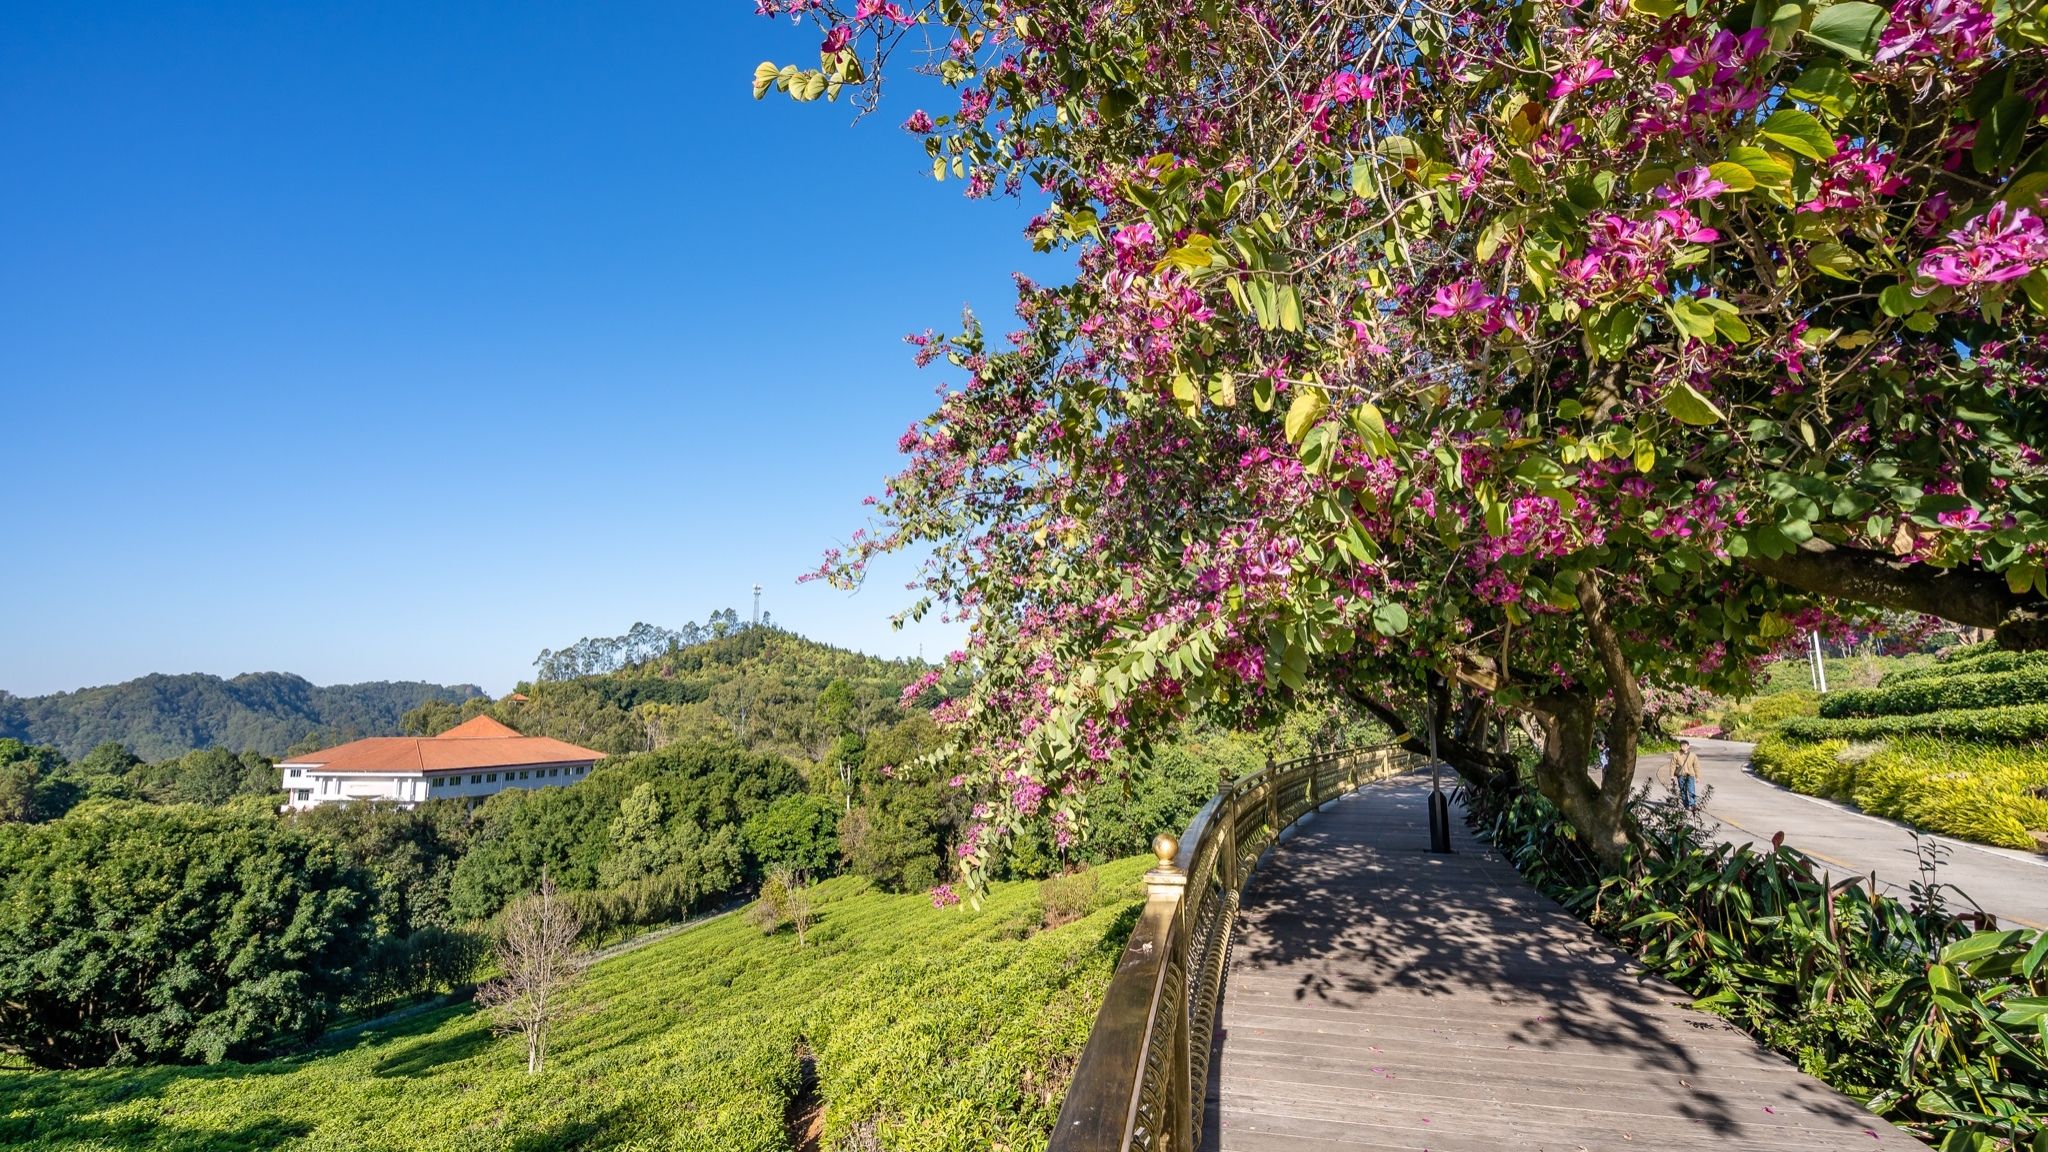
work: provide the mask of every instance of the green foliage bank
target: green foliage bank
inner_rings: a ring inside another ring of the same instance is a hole
[[[820,1146],[955,1151],[1041,1148],[1140,899],[1137,880],[1147,861],[1132,858],[1099,869],[1099,890],[1076,921],[1048,930],[1037,884],[996,884],[983,911],[935,910],[923,896],[889,896],[856,877],[830,880],[814,889],[818,919],[802,949],[787,930],[768,937],[732,915],[598,965],[580,992],[588,1009],[559,1028],[543,1075],[528,1077],[517,1038],[493,1038],[485,1019],[467,1006],[441,1010],[361,1035],[337,1050],[252,1065],[72,1073],[0,1071],[0,1144],[70,1152],[149,1149],[422,1150],[599,1147],[708,1152],[779,1152],[794,1146],[785,1112],[802,1087],[804,1054],[813,1057],[823,1115]]]

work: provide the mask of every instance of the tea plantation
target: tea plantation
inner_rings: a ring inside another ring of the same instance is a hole
[[[849,876],[817,887],[818,920],[801,949],[787,930],[767,937],[740,916],[726,917],[595,966],[579,992],[587,1010],[558,1028],[544,1072],[529,1077],[517,1038],[495,1038],[486,1019],[468,1003],[417,1016],[312,1053],[254,1065],[126,1068],[86,1072],[0,1071],[0,1146],[71,1150],[331,1150],[610,1149],[769,1152],[803,1146],[941,1150],[1042,1149],[1072,1066],[1141,900],[1138,880],[1149,860],[1137,857],[1101,866],[1086,916],[1046,929],[1038,884],[995,885],[983,910],[935,909],[925,896],[888,896]],[[806,1107],[805,1059],[813,1058],[822,1118]]]
[[[1818,700],[1818,714],[1785,719],[1758,744],[1754,762],[1763,776],[1800,792],[1850,802],[1872,813],[1959,838],[2022,850],[2048,847],[2048,797],[2048,654],[2006,652],[1979,646],[1940,661],[1889,673],[1876,687],[1831,693]]]

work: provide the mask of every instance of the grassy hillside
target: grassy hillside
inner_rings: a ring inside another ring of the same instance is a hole
[[[1798,791],[1853,803],[1868,811],[1928,830],[1995,845],[2023,849],[2037,847],[2036,832],[2048,832],[2048,754],[2041,741],[2048,733],[2048,655],[2009,653],[1982,646],[1891,670],[1875,685],[1798,698],[1802,706],[1779,713],[1757,748],[1756,765],[1764,776]]]
[[[474,685],[449,686],[414,682],[376,682],[322,687],[286,673],[249,673],[229,679],[197,673],[178,675],[153,674],[123,683],[37,697],[19,697],[0,691],[0,737],[57,747],[68,759],[78,760],[102,743],[120,743],[146,761],[163,761],[203,747],[280,756],[292,745],[316,734],[339,740],[398,733],[402,714],[430,700],[459,701],[481,693]]]
[[[790,1106],[803,1081],[802,1052],[813,1053],[824,1119],[818,1145],[927,1151],[1042,1148],[1070,1069],[1139,905],[1143,858],[1097,868],[1101,885],[1087,917],[1043,931],[1037,884],[998,884],[984,910],[934,909],[924,896],[883,896],[855,877],[829,881],[818,888],[821,920],[801,950],[787,931],[770,937],[733,915],[598,965],[581,993],[589,1010],[558,1030],[545,1072],[529,1078],[516,1038],[493,1038],[487,1021],[468,1005],[440,1010],[350,1038],[334,1050],[260,1064],[61,1073],[0,1070],[0,1145],[57,1150],[250,1150],[669,1149],[697,1152],[764,1152],[792,1148]]]

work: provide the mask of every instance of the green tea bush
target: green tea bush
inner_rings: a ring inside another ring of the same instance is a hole
[[[2021,744],[2048,739],[2048,704],[2029,704],[2012,706],[1940,711],[1909,715],[1832,719],[1821,717],[1792,719],[1782,724],[1779,730],[1785,736],[1801,741],[1864,740],[1909,736],[1930,736],[1955,741],[1994,744]]]
[[[1723,715],[1721,723],[1730,739],[1753,740],[1788,720],[1800,717],[1811,717],[1818,714],[1820,696],[1809,690],[1789,690],[1755,698],[1729,710]]]
[[[343,1048],[258,1064],[50,1073],[0,1069],[0,1145],[52,1152],[183,1149],[306,1152],[480,1152],[485,1149],[616,1148],[671,1152],[787,1152],[786,1109],[802,1083],[801,1050],[813,1053],[826,1120],[821,1147],[877,1147],[938,1152],[1041,1148],[1139,906],[1146,856],[1099,866],[1101,894],[1086,917],[1042,932],[1036,883],[996,884],[981,911],[934,907],[926,895],[889,896],[857,876],[814,885],[816,920],[804,947],[788,932],[766,937],[735,915],[713,920],[594,966],[576,993],[584,1008],[551,1033],[546,1071],[529,1077],[517,1037],[494,1038],[487,1018],[470,1005],[439,1009],[354,1035]]]
[[[1948,676],[1914,678],[1898,684],[1887,683],[1876,688],[1844,691],[1829,694],[1819,702],[1819,715],[1829,718],[1866,717],[1921,714],[1930,712],[2023,705],[2048,701],[2048,665],[2035,665],[2003,671],[1959,674]]]
[[[1992,673],[2048,667],[2048,652],[2021,652],[2002,649],[1990,644],[1974,645],[1933,662],[1898,669],[1887,674],[1882,683],[1887,687],[1917,679],[1949,677],[1969,673]]]
[[[2037,748],[1966,745],[1916,738],[1890,740],[1874,746],[1835,740],[1806,744],[1769,736],[1758,744],[1752,761],[1764,777],[1801,793],[1852,803],[1870,813],[1974,842],[2025,850],[2036,847],[2029,830],[2048,829],[2048,800],[2041,797],[2048,784],[2048,752]]]

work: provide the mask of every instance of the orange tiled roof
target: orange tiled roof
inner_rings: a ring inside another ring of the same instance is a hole
[[[403,773],[512,768],[544,764],[593,763],[605,754],[548,737],[527,737],[487,716],[479,716],[433,738],[382,737],[359,740],[280,761],[280,766],[311,767],[333,772]]]

